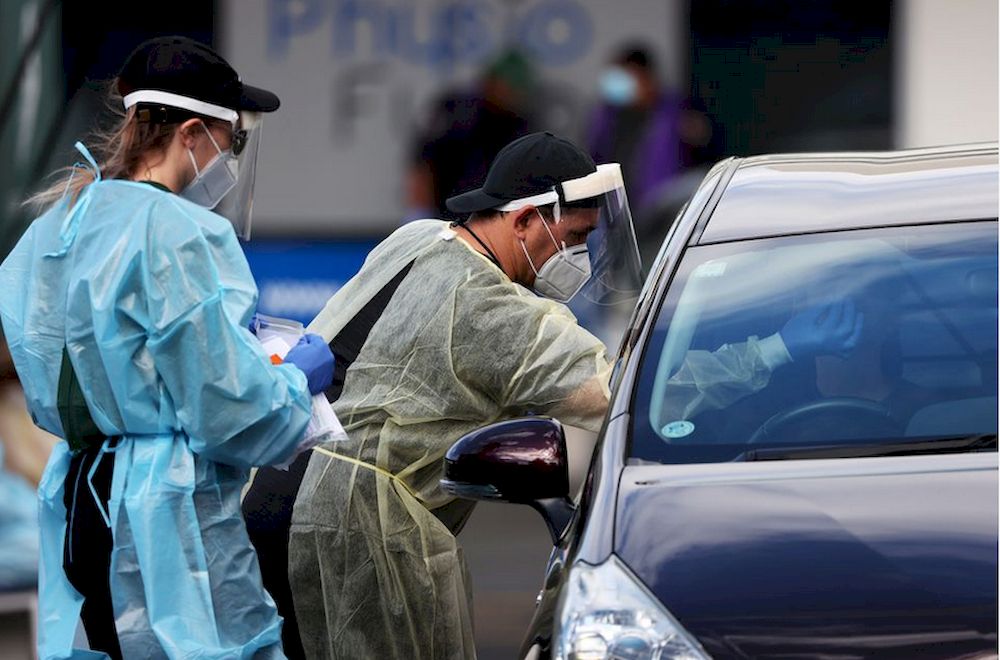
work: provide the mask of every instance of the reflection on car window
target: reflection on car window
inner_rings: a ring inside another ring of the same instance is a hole
[[[687,251],[662,308],[644,356],[636,402],[631,458],[675,462],[731,460],[748,448],[891,441],[997,432],[997,229],[993,221],[832,233],[697,247]]]

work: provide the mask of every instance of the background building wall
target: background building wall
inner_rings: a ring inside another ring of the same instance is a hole
[[[403,164],[416,124],[436,96],[453,87],[471,86],[480,68],[506,48],[518,47],[536,66],[540,109],[547,112],[545,126],[555,132],[576,134],[597,93],[596,82],[609,54],[625,40],[643,39],[656,49],[668,82],[678,83],[682,75],[684,0],[477,0],[221,0],[216,45],[249,82],[275,91],[282,98],[282,108],[265,122],[254,213],[256,229],[266,233],[298,234],[383,235],[397,227],[403,214]]]
[[[998,139],[998,0],[900,0],[895,7],[900,56],[897,75],[896,146],[900,148]]]

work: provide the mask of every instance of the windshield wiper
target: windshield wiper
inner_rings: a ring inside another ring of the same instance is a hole
[[[897,441],[885,443],[872,443],[852,445],[836,445],[773,447],[747,450],[735,458],[733,462],[810,459],[876,457],[933,454],[961,453],[997,450],[997,434],[982,434],[966,436],[946,437],[908,441]]]

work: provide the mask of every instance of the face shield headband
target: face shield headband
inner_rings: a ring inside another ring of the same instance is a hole
[[[616,163],[597,165],[596,171],[583,177],[566,181],[559,184],[560,191],[555,187],[550,191],[510,201],[494,209],[503,212],[517,211],[529,205],[540,206],[553,205],[553,218],[557,224],[561,219],[560,202],[570,203],[598,197],[619,190],[624,191],[624,184],[620,165]]]
[[[123,97],[123,103],[126,110],[140,103],[178,108],[197,114],[229,122],[235,128],[239,119],[239,113],[232,109],[205,102],[189,97],[159,90],[137,90]]]

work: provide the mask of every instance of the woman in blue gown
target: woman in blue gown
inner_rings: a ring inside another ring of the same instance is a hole
[[[273,365],[246,327],[256,307],[257,291],[231,221],[209,209],[235,196],[229,215],[246,221],[247,171],[252,172],[260,114],[278,108],[276,95],[243,84],[230,66],[207,46],[171,36],[144,43],[130,57],[116,82],[126,113],[95,158],[78,142],[86,163],[76,165],[60,184],[37,198],[47,205],[0,267],[0,316],[35,424],[67,440],[54,449],[39,488],[41,536],[39,655],[44,658],[92,657],[135,658],[281,658],[281,620],[261,583],[259,569],[240,514],[239,497],[251,467],[289,461],[302,439],[311,411],[311,392],[321,391],[332,376],[333,357],[324,343],[308,336],[288,354],[285,364]],[[74,649],[74,636],[81,619],[91,650]]]

